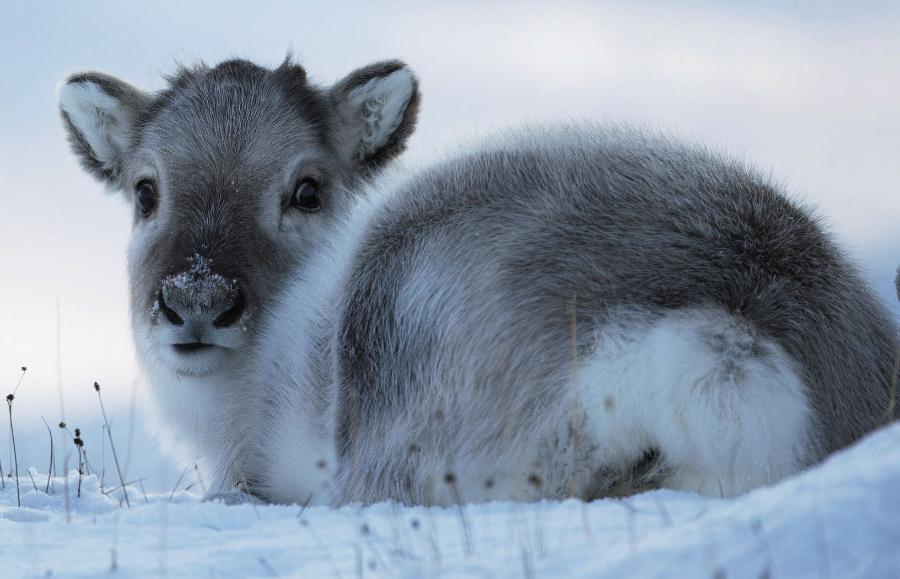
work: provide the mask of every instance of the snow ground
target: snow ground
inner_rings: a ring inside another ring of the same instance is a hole
[[[320,577],[686,577],[730,578],[807,577],[900,577],[900,424],[894,423],[811,471],[736,499],[722,500],[669,491],[656,491],[621,500],[546,502],[534,504],[495,503],[454,508],[409,508],[385,503],[366,508],[303,508],[299,506],[231,506],[202,502],[190,492],[143,495],[137,487],[130,490],[131,509],[120,505],[118,492],[103,494],[95,477],[84,478],[81,498],[75,497],[78,475],[54,479],[53,493],[36,492],[26,471],[20,471],[22,508],[17,507],[14,482],[0,492],[0,577],[194,577],[297,576]],[[33,471],[35,484],[42,490],[47,478]],[[64,482],[68,483],[69,505],[67,510]]]

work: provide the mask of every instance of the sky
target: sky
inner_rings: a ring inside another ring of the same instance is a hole
[[[222,1],[123,3],[85,2],[6,2],[0,24],[0,57],[4,78],[0,85],[0,391],[13,389],[23,364],[30,368],[16,399],[16,415],[23,428],[40,433],[42,414],[53,424],[61,417],[60,382],[65,415],[99,431],[94,381],[100,381],[121,437],[135,401],[135,458],[157,457],[140,424],[141,395],[129,329],[125,269],[130,213],[124,202],[80,170],[66,143],[56,108],[55,85],[69,73],[90,68],[107,72],[149,89],[160,89],[175,63],[214,62],[237,55],[274,67],[291,49],[316,83],[327,85],[367,62],[388,58],[404,59],[417,73],[423,95],[419,126],[409,149],[420,156],[457,134],[526,122],[580,119],[623,121],[660,128],[728,152],[769,172],[795,197],[815,207],[882,296],[900,314],[893,295],[892,276],[900,258],[900,4],[888,2],[593,2],[313,3],[295,2],[239,3]]]

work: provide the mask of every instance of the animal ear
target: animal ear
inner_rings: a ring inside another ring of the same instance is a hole
[[[330,90],[332,101],[339,119],[340,145],[349,161],[363,171],[371,171],[379,169],[405,149],[406,142],[415,129],[420,98],[417,80],[410,68],[400,61],[393,60],[374,63],[353,72],[335,84]]]
[[[131,140],[136,120],[140,112],[151,101],[148,94],[119,79],[98,72],[87,72],[71,75],[58,88],[58,99],[60,112],[67,130],[70,144],[87,171],[99,179],[112,183],[116,182],[121,171],[123,160]]]

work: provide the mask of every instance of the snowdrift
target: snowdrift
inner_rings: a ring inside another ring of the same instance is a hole
[[[0,494],[0,574],[4,577],[100,577],[114,572],[116,577],[247,577],[298,576],[321,577],[704,577],[714,578],[819,577],[900,577],[900,424],[893,424],[800,476],[735,499],[724,500],[668,491],[654,491],[623,500],[545,502],[532,504],[496,503],[450,508],[411,508],[390,504],[335,509],[203,503],[191,492],[144,495],[136,486],[129,487],[130,508],[121,504],[121,490],[100,489],[97,477],[85,477],[77,498],[78,473],[52,480],[52,492],[44,493],[48,479],[35,470],[19,472],[22,507],[17,507],[16,483],[9,478]]]

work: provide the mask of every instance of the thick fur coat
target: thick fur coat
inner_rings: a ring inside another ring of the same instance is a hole
[[[135,202],[135,228],[129,256],[135,338],[155,399],[159,428],[169,447],[187,464],[199,464],[214,493],[279,502],[336,504],[388,500],[429,505],[484,500],[610,496],[661,486],[730,496],[789,475],[895,418],[897,325],[812,214],[760,173],[717,153],[634,128],[587,124],[515,130],[473,143],[419,170],[387,169],[415,127],[419,86],[409,69],[397,61],[370,65],[328,88],[315,87],[290,61],[272,71],[240,60],[182,71],[162,93],[150,94],[97,72],[74,75],[60,89],[60,105],[73,146],[88,169]]]

